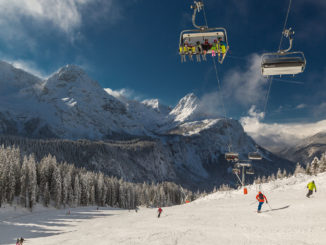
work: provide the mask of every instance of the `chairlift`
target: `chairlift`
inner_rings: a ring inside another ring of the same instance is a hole
[[[248,159],[253,160],[262,160],[262,157],[260,153],[256,152],[252,152],[248,153]]]
[[[239,161],[239,154],[234,152],[228,152],[226,153],[225,154],[225,158],[227,161],[231,161],[235,162]]]
[[[236,174],[240,174],[240,169],[238,168],[233,168],[232,171],[232,173]]]
[[[280,50],[275,53],[267,53],[263,54],[262,58],[261,67],[261,71],[263,76],[291,75],[295,75],[301,73],[305,70],[306,64],[306,60],[303,52],[299,51],[293,52],[289,52],[292,48],[293,41],[294,31],[289,28],[284,31],[283,34],[286,38],[289,38],[289,48],[285,50]]]
[[[191,7],[194,11],[192,19],[193,26],[198,29],[189,30],[185,30],[180,33],[179,49],[179,53],[183,59],[182,58],[182,62],[185,61],[185,55],[189,55],[192,61],[192,55],[197,55],[197,57],[203,56],[203,60],[206,60],[206,54],[214,54],[215,51],[218,55],[218,61],[222,64],[229,49],[226,29],[220,27],[212,28],[208,28],[208,26],[198,26],[195,22],[196,17],[196,13],[201,11],[204,5],[202,1],[194,1],[194,3]],[[213,48],[215,42],[217,44],[217,48]],[[200,59],[197,58],[197,61],[200,61]]]
[[[246,174],[251,175],[255,174],[254,173],[254,171],[252,167],[250,167],[250,168],[246,170]]]

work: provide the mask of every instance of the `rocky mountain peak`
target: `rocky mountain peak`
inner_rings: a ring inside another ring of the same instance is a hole
[[[155,111],[164,114],[168,114],[171,110],[172,109],[168,106],[164,105],[157,99],[149,99],[141,102],[141,103],[145,105],[146,107],[151,108]]]
[[[193,93],[190,93],[185,96],[184,96],[170,113],[171,116],[174,116],[175,120],[175,121],[184,122],[186,121],[200,119],[201,115],[200,108],[200,101],[197,96]]]
[[[41,84],[42,80],[39,78],[33,75],[28,73],[21,69],[16,68],[12,65],[4,61],[0,61],[0,90],[6,94],[7,94],[9,90],[11,92],[22,89],[26,89],[26,88]]]

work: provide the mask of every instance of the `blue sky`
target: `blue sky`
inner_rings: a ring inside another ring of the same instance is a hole
[[[141,99],[158,98],[164,103],[173,106],[181,97],[193,91],[207,106],[207,110],[221,115],[222,110],[220,96],[211,59],[206,63],[191,63],[181,64],[177,51],[180,32],[184,29],[192,29],[190,5],[192,1],[114,0],[28,0],[0,0],[0,58],[41,76],[46,77],[66,64],[76,64],[82,66],[92,78],[98,81],[104,87],[120,91],[129,97]],[[230,56],[218,67],[222,85],[223,94],[228,116],[238,119],[246,117],[251,108],[250,116],[257,115],[262,111],[267,88],[267,81],[260,76],[260,56],[263,52],[276,51],[278,47],[289,1],[279,0],[231,0],[227,1],[205,0],[208,23],[209,27],[225,27],[228,33],[230,48]],[[292,27],[296,32],[293,49],[304,51],[307,59],[306,72],[293,78],[282,78],[273,82],[265,119],[265,123],[297,123],[316,122],[326,119],[326,64],[324,60],[326,53],[326,0],[293,0],[287,27]],[[200,14],[196,22],[203,23],[203,18]],[[289,80],[297,83],[290,83],[282,80]]]

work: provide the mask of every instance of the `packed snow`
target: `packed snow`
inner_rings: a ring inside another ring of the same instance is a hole
[[[44,245],[49,244],[88,244],[188,244],[237,244],[265,244],[296,244],[326,244],[326,187],[326,172],[313,177],[304,175],[271,182],[260,186],[256,185],[248,186],[248,195],[244,195],[242,190],[219,192],[209,195],[188,204],[163,208],[162,218],[157,218],[157,209],[141,207],[139,211],[104,208],[88,207],[71,209],[68,215],[68,209],[56,209],[37,207],[33,213],[21,208],[7,207],[0,209],[0,244],[15,244],[15,239],[22,236],[26,239],[26,244]],[[260,188],[269,200],[269,206],[265,203],[260,214],[256,213],[257,203],[254,198]],[[314,179],[318,190],[309,199],[305,196],[307,191],[306,187],[307,183]]]

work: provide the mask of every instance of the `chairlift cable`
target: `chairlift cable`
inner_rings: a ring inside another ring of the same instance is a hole
[[[202,0],[203,6],[203,13],[205,21],[206,26],[208,26],[208,24],[206,14],[205,8],[204,1]]]
[[[278,50],[282,49],[281,48],[283,38],[283,34],[286,28],[287,23],[289,14],[291,8],[292,0],[289,0],[289,4],[286,16],[284,23],[284,24],[281,36]],[[263,114],[265,119],[266,114],[266,110],[268,102],[272,84],[273,82],[273,75],[270,80],[270,82],[268,90],[266,97],[265,106],[264,104],[264,109]]]
[[[225,122],[226,120],[226,124],[228,135],[229,141],[228,147],[229,152],[232,151],[231,137],[230,130],[228,124],[228,122],[226,110],[224,100],[223,92],[221,88],[221,84],[218,73],[218,69],[216,65],[215,59],[213,57],[212,61],[213,59],[214,68],[216,77],[218,84],[219,90],[221,94],[222,107],[223,107]]]
[[[263,117],[265,118],[266,114],[266,110],[269,98],[270,93],[273,80],[273,77],[271,77],[270,80],[268,91],[266,95],[266,99],[265,101],[263,113]],[[267,82],[269,80],[268,78]]]
[[[224,100],[223,92],[221,88],[221,83],[219,77],[218,70],[214,57],[212,59],[213,61],[216,78],[216,79],[218,83],[219,90],[221,94],[222,108],[223,106],[224,116],[225,120],[228,134],[228,149],[230,153],[232,150],[231,138],[230,129],[229,130],[227,115]],[[205,8],[204,1],[202,1],[203,3],[203,12],[206,26],[208,26],[208,25]]]
[[[289,0],[289,4],[286,17],[285,20],[283,28],[280,42],[279,46],[279,50],[280,50],[283,38],[283,34],[286,28],[287,23],[289,14],[291,8],[292,0]]]

